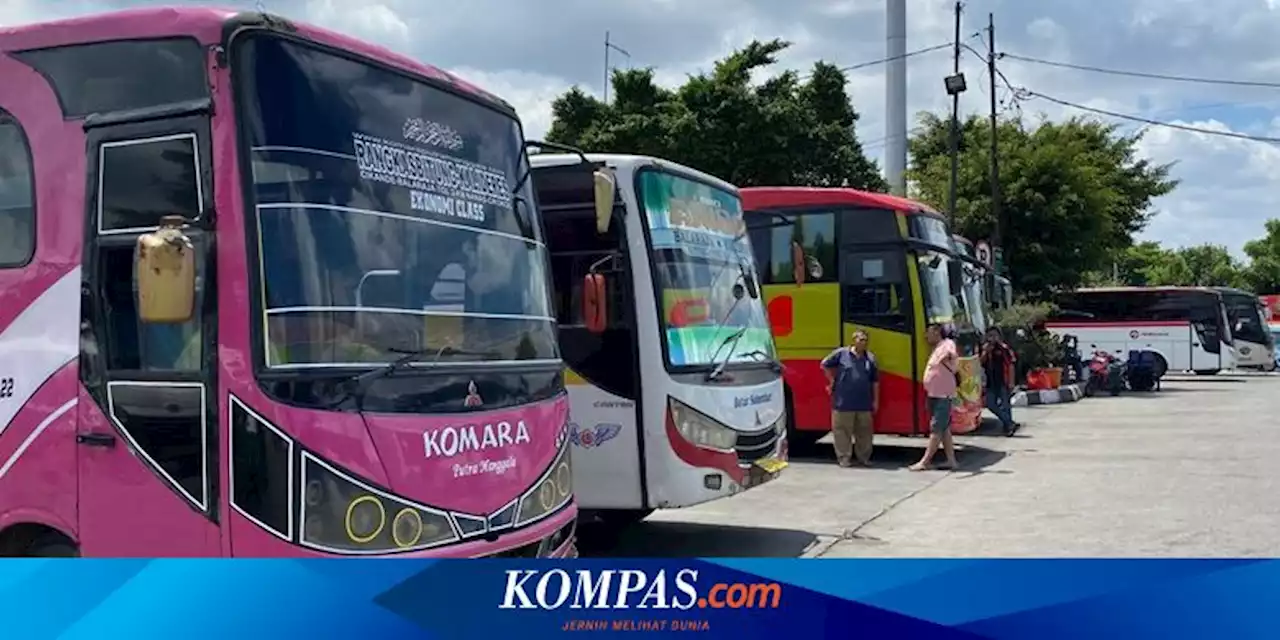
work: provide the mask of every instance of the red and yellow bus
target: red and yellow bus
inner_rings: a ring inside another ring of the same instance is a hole
[[[854,330],[866,330],[881,373],[881,400],[874,427],[879,434],[920,435],[929,433],[922,376],[930,350],[924,336],[927,324],[942,323],[952,328],[962,355],[960,397],[953,420],[955,433],[971,432],[981,421],[981,369],[976,356],[981,334],[968,318],[961,269],[951,268],[958,259],[945,217],[925,205],[897,196],[841,188],[759,187],[740,190],[779,355],[786,365],[785,382],[790,446],[793,452],[815,442],[830,429],[830,400],[820,363],[823,357],[839,346],[849,343]]]

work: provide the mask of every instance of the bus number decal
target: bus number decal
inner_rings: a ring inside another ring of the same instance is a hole
[[[13,377],[6,377],[4,378],[0,378],[0,400],[5,400],[14,397],[15,381]]]

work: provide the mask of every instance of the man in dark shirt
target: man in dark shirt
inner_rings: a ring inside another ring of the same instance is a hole
[[[829,382],[829,390],[832,400],[832,422],[833,440],[839,466],[851,468],[855,464],[868,467],[872,451],[873,417],[878,408],[879,389],[877,368],[873,355],[867,350],[868,338],[866,333],[860,330],[854,333],[852,346],[838,348],[823,360],[822,365]]]
[[[1011,383],[1013,376],[1013,367],[1016,357],[1011,347],[1005,342],[999,329],[994,326],[987,330],[984,343],[980,353],[980,360],[983,366],[986,380],[986,407],[1000,419],[1003,433],[1007,436],[1012,436],[1020,426],[1013,420],[1011,402]]]

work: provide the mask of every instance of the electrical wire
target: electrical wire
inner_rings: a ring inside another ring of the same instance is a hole
[[[863,62],[838,68],[839,72],[846,73],[869,67],[885,64],[892,61],[909,58],[923,54],[950,48],[955,44],[951,42],[940,44],[911,51],[901,55],[887,57]],[[804,80],[812,77],[812,72],[806,72],[798,76],[798,80]]]
[[[1006,58],[1034,64],[1113,75],[1180,82],[1192,83],[1248,87],[1280,88],[1280,82],[1253,81],[1232,79],[1186,76],[1142,72],[1114,69],[1048,60],[1002,52],[997,55],[998,59]]]
[[[1016,89],[1022,99],[1031,98],[1039,98],[1062,106],[1109,117],[1141,123],[1152,126],[1156,126],[1209,135],[1269,143],[1280,143],[1280,137],[1258,136],[1230,131],[1221,131],[1177,123],[1161,121],[1087,106],[1065,100],[1023,88]]]
[[[953,42],[948,42],[928,47],[911,51],[901,55],[893,56],[842,67],[839,70],[846,73],[868,67],[887,63],[896,60],[909,58],[914,56],[950,48],[954,46]]]

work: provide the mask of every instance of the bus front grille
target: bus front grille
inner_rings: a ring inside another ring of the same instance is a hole
[[[735,448],[740,465],[748,465],[758,460],[774,455],[782,432],[776,428],[771,428],[753,433],[740,433],[737,437]]]

